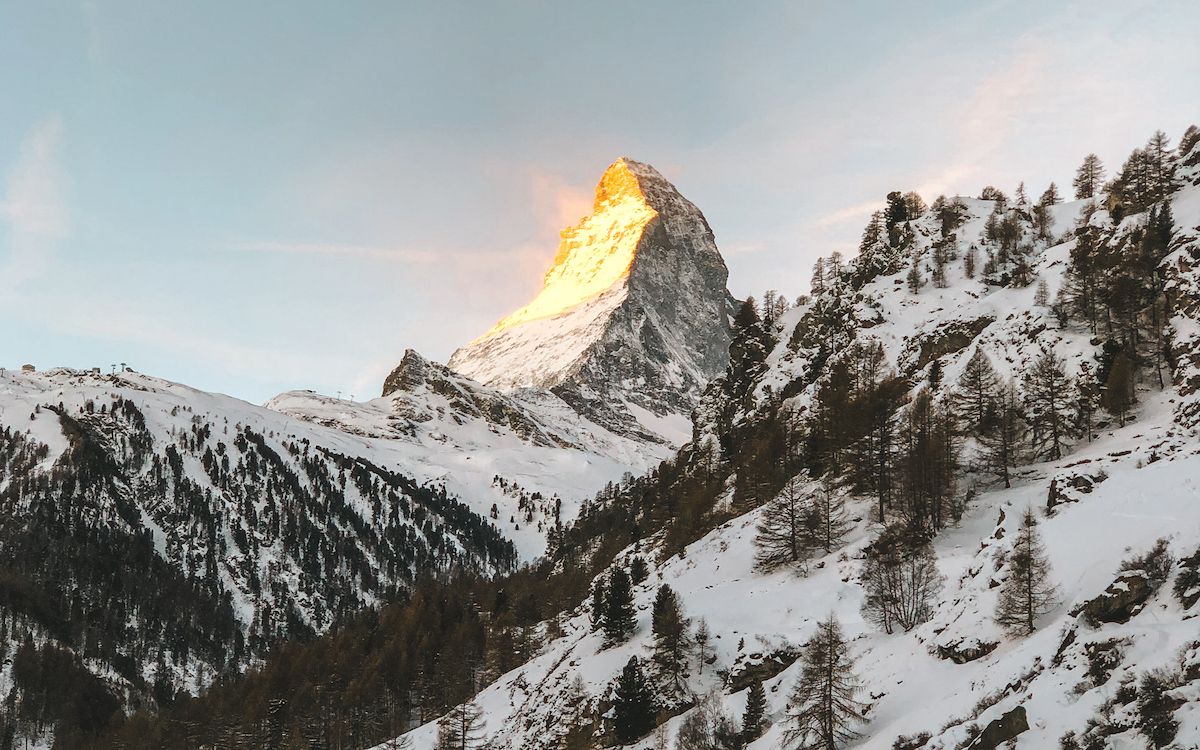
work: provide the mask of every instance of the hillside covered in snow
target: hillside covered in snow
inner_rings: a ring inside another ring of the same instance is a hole
[[[358,405],[297,390],[261,408],[131,373],[114,376],[58,371],[0,378],[0,493],[22,509],[6,532],[30,571],[0,587],[6,684],[16,706],[12,734],[95,747],[358,747],[479,750],[871,748],[909,750],[1196,748],[1200,739],[1200,131],[1192,127],[1174,148],[1158,133],[1105,181],[1097,158],[1084,160],[1067,201],[1052,184],[1037,198],[987,187],[971,198],[892,193],[866,226],[857,256],[821,258],[808,293],[792,301],[774,291],[737,305],[729,325],[722,274],[700,315],[624,305],[637,297],[641,257],[656,295],[672,287],[655,254],[698,263],[712,241],[702,217],[650,168],[622,159],[602,179],[594,215],[569,232],[542,295],[441,366],[407,352],[377,399]],[[42,686],[62,661],[75,665],[79,700],[113,714],[118,694],[132,714],[65,730]],[[122,545],[143,575],[111,581],[79,555],[45,555],[73,533],[72,549]],[[585,406],[592,396],[646,427],[693,404],[691,433],[664,440]],[[713,369],[687,330],[709,315],[725,350]],[[684,295],[658,304],[684,311],[697,286],[680,274]],[[633,356],[650,376],[627,378],[614,353]],[[239,641],[245,655],[234,669],[222,660]],[[163,693],[209,687],[197,698]],[[272,633],[294,641],[270,650]]]
[[[844,747],[886,749],[1200,747],[1200,446],[1196,431],[1196,265],[1200,255],[1200,131],[1192,128],[1174,154],[1159,135],[1133,154],[1107,187],[1076,181],[1077,200],[1061,203],[1051,188],[1037,203],[988,188],[980,198],[940,199],[928,208],[913,194],[889,196],[889,209],[871,218],[858,258],[818,263],[811,297],[738,313],[728,374],[710,386],[698,415],[695,440],[650,476],[628,485],[578,523],[570,539],[606,557],[580,604],[535,627],[542,646],[528,662],[491,682],[471,700],[405,735],[416,749],[472,734],[497,747],[763,748]],[[844,697],[823,703],[815,682]],[[578,564],[578,553],[562,553],[555,566]],[[624,615],[613,589],[631,590]],[[613,536],[629,542],[608,559]]]
[[[1053,186],[1036,200],[988,187],[977,197],[923,199],[896,191],[868,225],[856,258],[824,258],[814,271],[812,292],[792,304],[773,292],[735,314],[727,370],[704,391],[689,444],[650,471],[600,492],[533,565],[498,579],[459,579],[365,618],[293,655],[270,658],[262,670],[171,712],[167,721],[139,715],[115,738],[187,746],[172,726],[227,727],[208,740],[276,747],[309,735],[357,745],[403,732],[378,747],[629,748],[1091,748],[1195,747],[1200,739],[1200,609],[1200,450],[1196,422],[1200,226],[1200,131],[1191,129],[1175,150],[1158,134],[1105,183],[1089,156],[1066,203]],[[262,695],[275,696],[280,713],[263,723],[249,707]],[[341,684],[331,704],[312,691]],[[408,624],[437,613],[436,629]]]

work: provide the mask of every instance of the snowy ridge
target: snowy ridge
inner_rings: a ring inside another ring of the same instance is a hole
[[[531,522],[508,520],[518,515],[511,497],[492,481],[497,477],[515,482],[528,492],[562,500],[560,519],[564,524],[574,518],[581,502],[591,497],[608,482],[620,480],[627,472],[642,473],[670,454],[669,446],[631,439],[584,419],[552,391],[534,388],[503,392],[479,384],[410,350],[387,381],[386,396],[362,403],[341,400],[307,391],[293,391],[272,398],[266,408],[325,427],[340,434],[357,436],[372,458],[427,483],[442,486],[482,515],[490,515],[493,503],[500,508],[499,529],[517,545],[522,561],[542,554],[553,520],[539,511]]]

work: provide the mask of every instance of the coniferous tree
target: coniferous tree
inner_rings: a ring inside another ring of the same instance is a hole
[[[909,204],[898,190],[887,193],[884,216],[885,226],[888,237],[889,243],[893,248],[899,248],[903,246],[908,236],[905,224],[911,217],[909,213]]]
[[[1100,392],[1096,378],[1087,363],[1081,363],[1079,374],[1075,381],[1076,403],[1076,433],[1084,436],[1090,443],[1094,438],[1094,415]]]
[[[1037,530],[1037,520],[1032,509],[1026,509],[1011,550],[1008,556],[1009,575],[1001,585],[995,615],[997,623],[1016,632],[1027,634],[1034,632],[1037,618],[1052,610],[1057,603],[1057,590],[1050,579],[1050,566],[1044,551],[1040,535]]]
[[[561,717],[560,725],[563,729],[556,742],[552,746],[553,750],[594,750],[597,746],[594,736],[595,721],[591,712],[591,697],[583,681],[582,676],[577,673],[568,687],[561,704],[566,708],[565,716]]]
[[[913,294],[918,294],[924,283],[924,280],[920,270],[919,258],[915,254],[912,258],[910,268],[906,277],[906,281],[909,291]]]
[[[827,289],[827,284],[825,266],[825,261],[823,257],[819,257],[814,263],[813,269],[810,278],[810,291],[812,296],[815,297],[822,295]]]
[[[920,195],[915,191],[910,191],[903,194],[903,199],[905,206],[908,220],[918,219],[928,210],[928,206]]]
[[[979,199],[984,200],[993,201],[996,207],[999,207],[1001,211],[1006,207],[1008,200],[1007,196],[1001,191],[993,186],[989,185],[983,188],[980,193]]]
[[[974,279],[976,273],[978,261],[978,249],[973,245],[964,255],[963,260],[963,264],[964,274],[967,279]]]
[[[858,256],[854,259],[850,284],[855,288],[860,288],[878,276],[894,273],[901,267],[901,256],[890,243],[882,212],[876,211],[871,216],[861,238]]]
[[[705,665],[709,657],[709,649],[711,638],[711,634],[706,619],[702,618],[698,622],[693,640],[695,646],[698,665],[698,671],[702,674]]]
[[[1067,304],[1066,309],[1069,315],[1079,318],[1087,322],[1093,334],[1097,331],[1099,295],[1099,279],[1101,267],[1099,245],[1096,229],[1086,224],[1081,224],[1076,231],[1075,243],[1069,252],[1070,262],[1060,295]]]
[[[1095,197],[1099,193],[1104,181],[1104,169],[1101,161],[1097,155],[1089,153],[1077,171],[1073,183],[1076,199],[1087,199]]]
[[[1146,160],[1147,180],[1149,185],[1148,202],[1162,201],[1179,186],[1175,177],[1176,165],[1176,155],[1170,145],[1168,136],[1162,130],[1158,130],[1151,137],[1143,149]]]
[[[934,605],[943,583],[932,546],[925,537],[913,535],[901,526],[893,525],[885,528],[866,550],[866,560],[863,571],[863,586],[866,595],[862,607],[864,617],[891,635],[897,627],[907,632],[932,617]]]
[[[954,249],[954,243],[949,240],[942,239],[934,242],[931,248],[931,255],[933,263],[933,268],[931,279],[936,288],[946,288],[948,284],[946,274],[946,266]]]
[[[1102,396],[1102,405],[1104,409],[1114,416],[1118,417],[1121,426],[1125,425],[1126,415],[1132,403],[1132,399],[1134,383],[1132,361],[1126,353],[1123,351],[1118,353],[1109,369]]]
[[[687,659],[690,645],[689,638],[689,621],[683,614],[677,595],[669,585],[663,584],[657,592],[652,611],[652,631],[654,644],[652,659],[667,690],[679,696],[686,689]]]
[[[1169,304],[1166,293],[1167,275],[1163,266],[1163,262],[1172,249],[1175,227],[1170,201],[1165,201],[1159,205],[1151,207],[1146,227],[1139,244],[1139,271],[1144,278],[1146,305],[1149,315],[1150,334],[1153,353],[1151,358],[1160,387],[1165,385],[1162,371],[1168,344],[1166,337],[1166,324],[1169,314],[1168,310]]]
[[[765,690],[761,680],[757,680],[748,688],[746,704],[742,720],[741,736],[743,743],[747,744],[758,738],[762,733],[766,716],[766,699]]]
[[[922,389],[909,405],[901,422],[899,440],[898,472],[903,514],[913,532],[935,532],[943,528],[948,520],[945,511],[949,509],[954,490],[957,470],[957,449],[954,420],[950,410],[935,402],[927,389]]]
[[[787,481],[776,496],[763,506],[755,537],[756,563],[762,570],[771,571],[783,566],[800,566],[807,557],[810,544],[810,538],[807,526],[806,508],[807,476],[801,475]]]
[[[875,495],[880,519],[892,502],[892,466],[895,449],[895,408],[909,388],[889,367],[886,353],[880,341],[854,342],[830,369],[830,385],[818,396],[819,435],[829,456],[845,456],[822,466],[831,475],[838,475],[855,493]]]
[[[1046,190],[1039,199],[1038,204],[1042,206],[1051,206],[1060,203],[1061,199],[1056,184],[1052,181]]]
[[[990,359],[981,347],[977,346],[959,378],[955,392],[955,400],[960,419],[964,421],[969,432],[976,434],[981,433],[993,408],[999,382],[998,377]]]
[[[1141,211],[1153,201],[1154,189],[1152,182],[1152,172],[1148,155],[1144,149],[1135,149],[1130,155],[1113,181],[1107,185],[1107,204],[1114,221],[1118,222],[1129,212]]]
[[[1010,469],[1017,465],[1023,438],[1023,422],[1015,386],[1010,382],[998,390],[998,395],[994,404],[994,412],[979,437],[982,448],[982,459],[985,469],[1003,481],[1006,488],[1011,487]]]
[[[846,510],[844,492],[824,479],[809,493],[806,505],[806,524],[811,544],[829,553],[839,546],[851,528],[851,524]]]
[[[468,702],[459,705],[450,710],[444,718],[438,722],[437,750],[477,750],[485,745],[484,723],[481,709],[472,702]]]
[[[804,646],[802,673],[792,692],[787,713],[787,726],[783,738],[783,747],[789,750],[836,750],[845,743],[860,736],[855,727],[863,722],[866,705],[856,699],[860,686],[846,642],[837,619],[831,613],[828,618],[818,625],[816,632]]]
[[[631,582],[635,585],[639,584],[646,580],[649,574],[649,570],[645,560],[641,555],[637,555],[632,558],[630,565],[630,572]]]
[[[603,578],[597,578],[592,587],[590,608],[591,622],[594,629],[603,627],[607,611],[607,602],[606,583]]]
[[[656,726],[657,702],[637,657],[632,655],[617,679],[614,692],[613,721],[614,734],[622,744],[627,744],[648,734]]]
[[[1062,458],[1064,445],[1075,433],[1072,417],[1075,400],[1073,381],[1065,370],[1063,361],[1053,349],[1045,349],[1035,360],[1022,382],[1027,418],[1032,428],[1032,443],[1036,453],[1051,460]]]
[[[1181,138],[1177,151],[1180,165],[1185,166],[1195,166],[1200,163],[1200,149],[1195,148],[1200,144],[1200,128],[1195,125],[1190,125],[1185,131]]]
[[[1035,292],[1034,301],[1034,305],[1041,307],[1049,307],[1049,289],[1045,279],[1039,279]]]
[[[940,223],[939,230],[942,239],[949,239],[962,224],[968,214],[966,206],[960,199],[956,198],[951,201],[942,201],[940,206],[935,207]]]
[[[611,644],[624,642],[632,633],[636,624],[636,614],[634,608],[631,581],[625,570],[619,566],[615,566],[610,573],[605,602],[604,628],[607,642]]]

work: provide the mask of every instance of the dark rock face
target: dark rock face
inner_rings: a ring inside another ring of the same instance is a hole
[[[1087,621],[1093,623],[1124,623],[1140,612],[1156,590],[1144,571],[1133,570],[1124,572],[1099,596],[1087,602],[1076,610],[1076,614],[1082,614]]]
[[[987,725],[979,736],[968,746],[968,750],[994,750],[1029,729],[1025,708],[1022,706],[1018,706]]]
[[[415,350],[407,349],[400,363],[385,379],[381,395],[385,397],[399,390],[409,390],[418,385],[424,383],[429,364]]]
[[[930,362],[943,356],[960,351],[970,345],[981,332],[995,320],[991,317],[986,316],[970,320],[958,320],[949,322],[930,334],[908,341],[903,358],[906,363],[905,370],[910,375],[920,370]]]
[[[990,653],[997,647],[998,643],[981,641],[973,638],[969,640],[962,640],[943,645],[937,646],[937,653],[940,658],[947,659],[957,664],[964,664],[982,658]]]
[[[453,409],[454,418],[459,422],[469,418],[481,418],[493,425],[506,427],[535,445],[566,447],[571,444],[557,434],[546,428],[517,403],[503,395],[461,376],[442,365],[425,360],[411,348],[405,354],[401,362],[384,380],[383,396],[393,396],[393,409],[398,416],[416,422],[428,421],[434,418],[426,399],[420,398],[422,391],[443,397]]]
[[[800,652],[794,649],[779,649],[768,654],[752,653],[733,667],[726,679],[726,691],[731,694],[746,689],[756,682],[768,680],[776,676],[789,667],[799,658]]]
[[[1047,496],[1047,510],[1052,511],[1056,506],[1066,503],[1078,502],[1081,495],[1089,494],[1093,491],[1094,487],[1107,479],[1107,475],[1102,472],[1090,475],[1073,471],[1066,475],[1061,475],[1052,479]]]
[[[1200,548],[1189,557],[1181,559],[1179,563],[1180,569],[1174,588],[1175,593],[1183,609],[1187,610],[1193,607],[1200,599]]]

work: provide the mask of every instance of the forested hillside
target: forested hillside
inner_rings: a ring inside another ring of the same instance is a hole
[[[1194,433],[1200,377],[1200,131],[1192,127],[1175,147],[1157,133],[1106,181],[1098,158],[1088,155],[1074,178],[1069,202],[1054,184],[1032,200],[1022,185],[1010,196],[991,186],[973,198],[892,193],[865,229],[858,256],[824,258],[814,270],[811,293],[791,303],[774,291],[744,303],[734,319],[729,368],[704,394],[690,443],[652,471],[601,492],[562,533],[545,558],[508,576],[431,582],[307,645],[278,649],[261,668],[160,713],[140,712],[97,742],[103,747],[364,747],[407,732],[384,747],[768,747],[995,748],[1015,738],[1021,747],[1186,747],[1199,735],[1200,671],[1195,623],[1200,564],[1200,447]]]
[[[6,509],[0,531],[4,576],[0,586],[0,646],[8,657],[0,676],[6,694],[5,731],[9,738],[51,736],[61,745],[101,728],[124,707],[170,706],[177,696],[198,692],[223,675],[236,674],[284,641],[303,642],[358,611],[391,600],[420,576],[454,567],[488,572],[509,570],[518,562],[515,548],[488,521],[443,491],[376,465],[367,458],[311,442],[317,433],[266,412],[230,408],[234,400],[203,401],[136,374],[110,376],[62,371],[43,375],[7,375],[0,443],[0,501]]]

